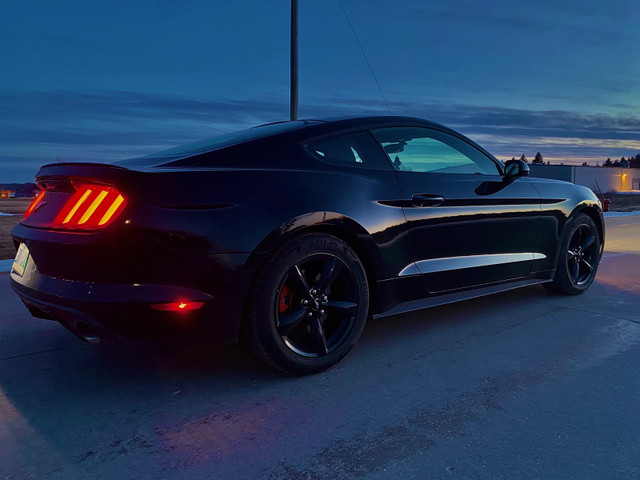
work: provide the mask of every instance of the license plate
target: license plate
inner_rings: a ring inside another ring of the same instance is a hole
[[[27,247],[24,243],[21,243],[18,250],[14,261],[12,267],[12,271],[16,273],[17,275],[21,276],[23,275],[28,261],[29,255],[29,251]]]

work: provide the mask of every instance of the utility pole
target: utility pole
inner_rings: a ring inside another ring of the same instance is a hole
[[[291,0],[291,8],[290,49],[290,120],[294,121],[298,119],[298,0]]]

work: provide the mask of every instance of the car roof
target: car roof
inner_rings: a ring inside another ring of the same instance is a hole
[[[313,127],[317,130],[324,130],[328,133],[333,131],[337,131],[361,127],[370,128],[375,126],[402,125],[419,125],[443,130],[454,133],[454,131],[443,125],[417,117],[389,115],[363,116],[336,116],[320,118],[309,118],[302,121],[309,122],[302,127]]]
[[[290,121],[282,121],[263,124],[246,129],[235,131],[187,144],[182,145],[141,157],[115,162],[118,166],[129,167],[134,166],[139,167],[159,165],[204,154],[225,148],[249,142],[274,138],[284,141],[301,142],[308,139],[361,128],[368,128],[388,126],[421,126],[445,131],[460,136],[460,134],[442,125],[415,117],[388,115],[384,116],[339,116],[320,118],[313,118]]]

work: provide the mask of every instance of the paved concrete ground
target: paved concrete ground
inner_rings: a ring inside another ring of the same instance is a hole
[[[608,219],[608,249],[595,285],[584,295],[570,298],[552,295],[539,286],[369,323],[359,345],[338,368],[310,378],[284,378],[257,364],[234,347],[194,348],[163,352],[148,348],[129,350],[109,346],[97,349],[82,343],[57,324],[31,318],[9,288],[7,274],[0,275],[0,479],[139,478],[393,479],[534,478],[593,479],[640,478],[640,216]]]

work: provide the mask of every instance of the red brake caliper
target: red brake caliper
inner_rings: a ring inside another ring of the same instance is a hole
[[[280,294],[278,307],[279,309],[279,313],[281,314],[287,311],[291,307],[292,291],[290,288],[285,285],[282,289]]]

